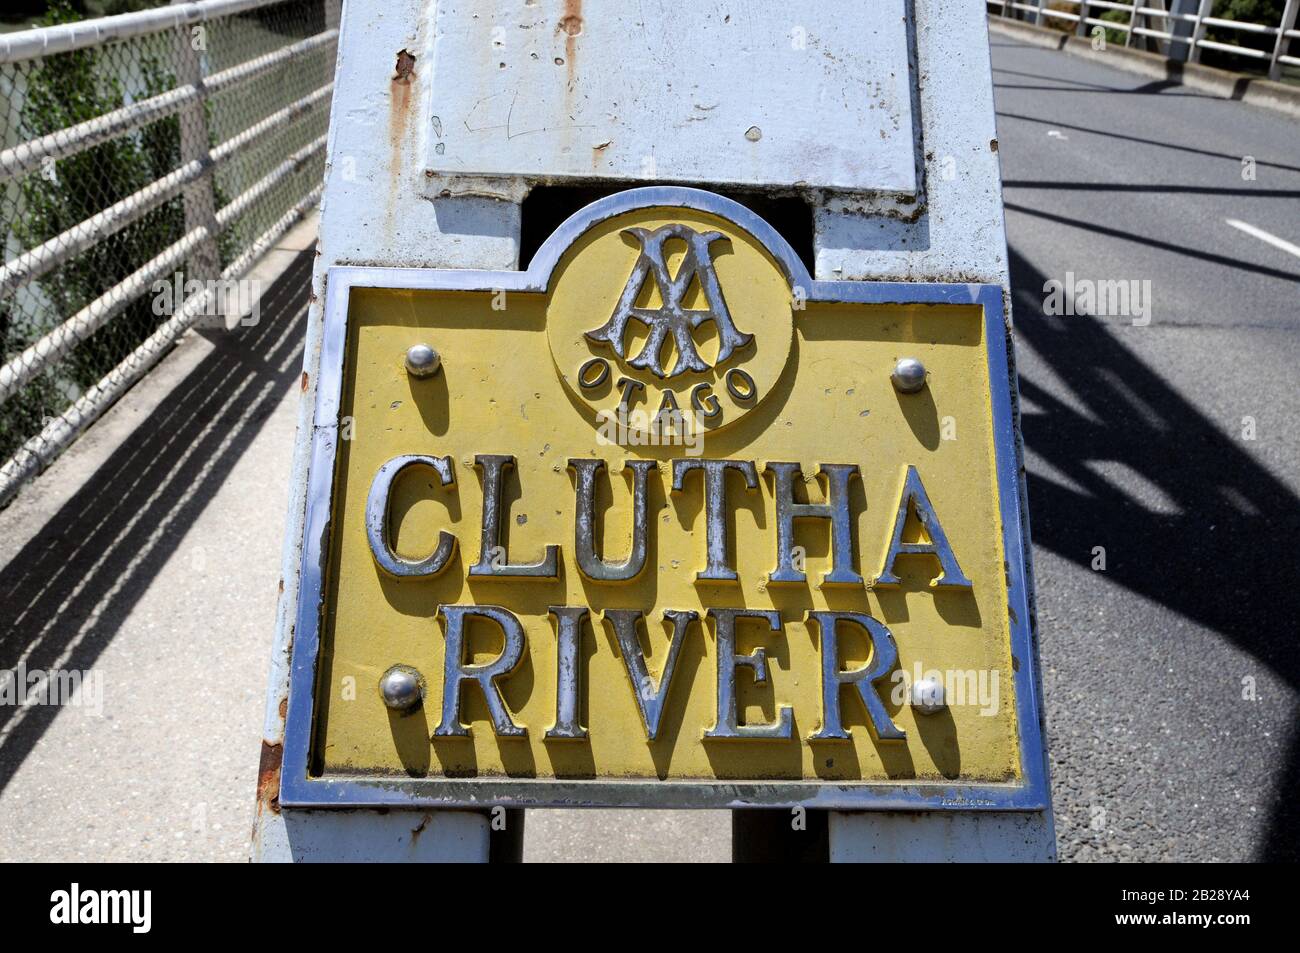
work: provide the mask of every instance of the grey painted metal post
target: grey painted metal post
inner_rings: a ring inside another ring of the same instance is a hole
[[[375,264],[410,267],[509,269],[519,266],[522,197],[531,183],[564,178],[570,150],[550,152],[527,165],[528,174],[453,174],[431,168],[456,91],[449,86],[435,93],[437,64],[470,55],[435,29],[435,6],[430,0],[389,0],[381,18],[363,3],[345,6],[321,220],[321,240],[309,313],[299,431],[310,433],[322,339],[326,273],[332,265]],[[858,191],[809,190],[817,279],[984,282],[1009,290],[985,7],[962,0],[913,0],[907,70],[916,80],[894,104],[911,125],[900,158],[877,165],[889,179],[862,182]],[[490,816],[475,811],[306,811],[282,809],[275,803],[298,578],[310,441],[299,440],[295,453],[281,595],[266,712],[254,855],[259,860],[350,859],[488,859]],[[1055,852],[1051,811],[953,814],[834,813],[826,816],[830,857],[840,860],[900,860],[924,857],[1050,859]],[[629,122],[619,130],[626,156],[606,180],[614,189],[650,182],[633,178],[665,179],[697,155],[677,156],[647,128]],[[754,94],[718,68],[714,92],[735,108],[749,108]],[[752,28],[783,36],[791,28],[785,8],[756,6]],[[606,43],[627,46],[626,56],[645,56],[645,30],[668,28],[653,22],[640,32],[621,29],[604,34]],[[538,138],[498,135],[491,158],[520,157]],[[489,123],[473,128],[456,126],[456,148],[506,127]],[[775,112],[763,116],[763,141],[778,141],[786,118]],[[799,175],[826,176],[813,148],[800,158]],[[760,171],[779,174],[779,189],[788,191],[797,174],[765,159]],[[734,142],[735,123],[715,123],[717,144]],[[593,135],[590,149],[598,154],[611,144]],[[707,114],[718,116],[716,99],[706,99]]]
[[[956,812],[927,814],[886,812],[870,814],[832,813],[830,820],[830,861],[834,863],[863,861],[933,863],[972,862],[1030,863],[1052,862],[1057,858],[1050,820],[1039,814]]]
[[[1144,6],[1155,10],[1168,11],[1170,3],[1178,2],[1175,0],[1143,0],[1138,6]],[[1145,40],[1150,46],[1154,47],[1154,51],[1162,55],[1168,56],[1169,42],[1158,38],[1149,37]],[[1156,23],[1168,27],[1171,21],[1167,19],[1156,17]],[[1151,21],[1148,17],[1146,25],[1151,26]]]
[[[201,98],[182,108],[178,114],[181,165],[196,160],[206,165],[210,163],[209,150],[210,139],[205,100]],[[177,56],[177,79],[180,84],[201,84],[204,76],[203,54],[206,49],[206,24],[176,26],[174,31]],[[209,172],[183,188],[184,227],[187,232],[201,226],[208,228],[210,237],[217,235],[215,196],[213,173]],[[217,278],[222,270],[216,237],[209,238],[200,243],[188,260],[189,278],[205,281]],[[186,0],[170,0],[173,6]]]
[[[1079,36],[1085,36],[1088,32],[1088,27],[1085,20],[1089,17],[1088,0],[1079,0],[1077,7],[1078,19],[1075,26],[1075,34]]]
[[[1271,56],[1268,77],[1272,80],[1279,80],[1281,75],[1281,64],[1278,60],[1288,48],[1289,40],[1286,35],[1287,31],[1295,28],[1297,21],[1297,15],[1300,10],[1300,0],[1287,0],[1281,18],[1274,48]]]
[[[1201,50],[1199,44],[1205,33],[1204,19],[1212,14],[1213,0],[1200,0],[1197,15],[1197,20],[1194,26],[1191,47],[1188,58],[1190,62],[1196,63],[1200,62]]]
[[[1169,32],[1176,37],[1184,37],[1187,42],[1170,41],[1168,45],[1168,55],[1171,59],[1185,62],[1189,59],[1192,47],[1191,42],[1195,32],[1195,27],[1192,22],[1184,20],[1175,20],[1171,22]],[[1170,12],[1180,15],[1194,15],[1198,6],[1198,0],[1173,0]]]
[[[1135,35],[1134,30],[1137,23],[1139,7],[1143,4],[1144,0],[1132,0],[1132,6],[1128,23],[1125,46],[1134,46]]]

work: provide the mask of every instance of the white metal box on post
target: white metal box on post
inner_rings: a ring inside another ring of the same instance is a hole
[[[776,228],[801,253],[812,285],[877,282],[992,288],[999,336],[1010,320],[1007,263],[985,12],[974,0],[887,0],[681,6],[653,0],[633,5],[547,1],[498,5],[449,0],[397,0],[382,4],[344,4],[309,330],[253,850],[255,860],[365,859],[400,860],[487,859],[491,818],[486,812],[380,800],[382,812],[350,799],[331,811],[323,794],[292,807],[279,804],[292,670],[302,616],[304,553],[312,544],[313,447],[321,448],[318,385],[333,356],[325,314],[330,269],[423,269],[516,272],[531,252],[530,231],[549,236],[576,200],[649,186],[692,187],[749,205],[784,201],[807,211]],[[1039,709],[1028,543],[1011,368],[1009,379],[988,382],[1003,397],[1012,494],[1002,501],[1002,518],[1016,523],[1016,591],[1028,612],[1011,617],[1026,639],[1012,658],[1021,697],[1018,753],[1036,790],[1004,810],[950,810],[955,805],[979,808],[978,799],[911,800],[905,810],[834,811],[829,818],[829,856],[835,860],[1054,859],[1055,849]]]

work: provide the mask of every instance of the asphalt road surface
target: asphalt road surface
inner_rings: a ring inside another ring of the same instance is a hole
[[[1193,860],[1296,859],[1300,854],[1300,725],[1296,716],[1300,666],[1297,536],[1300,524],[1300,234],[1300,125],[1269,113],[1106,68],[1063,53],[1026,47],[993,35],[993,60],[1013,287],[1058,840],[1063,860]],[[1130,303],[1129,314],[1044,314],[1045,282],[1067,282],[1067,271],[1079,279],[1149,282],[1149,317]]]
[[[993,50],[1015,303],[1054,793],[1061,857],[1068,860],[1220,860],[1300,857],[1300,765],[1297,553],[1300,524],[1300,346],[1300,125],[1277,116],[994,36]],[[247,852],[310,257],[286,248],[293,263],[268,293],[264,324],[240,341],[189,340],[0,517],[0,596],[13,618],[0,635],[0,669],[26,663],[102,672],[103,705],[4,713],[0,726],[0,859],[239,859]],[[528,816],[525,858],[722,860],[729,856],[730,818],[725,812],[537,812]],[[1044,314],[1049,279],[1083,290],[1093,282],[1137,282],[1125,309],[1092,305],[1075,314]]]

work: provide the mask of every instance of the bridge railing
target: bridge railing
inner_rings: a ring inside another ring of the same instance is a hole
[[[321,189],[340,0],[203,0],[118,16],[59,24],[0,35],[0,231],[5,245],[0,277],[0,506],[58,455],[136,381],[191,327],[255,323],[257,289],[240,280],[256,260],[317,203]]]
[[[1073,24],[1073,32],[1087,36],[1097,28],[1124,33],[1126,47],[1134,45],[1136,38],[1145,37],[1168,44],[1169,55],[1199,63],[1202,50],[1212,50],[1253,60],[1266,67],[1269,79],[1280,79],[1283,65],[1300,67],[1300,57],[1289,54],[1292,41],[1300,40],[1300,30],[1296,29],[1300,0],[1285,0],[1277,23],[1261,23],[1213,17],[1214,0],[1198,0],[1196,12],[1177,12],[1154,5],[1151,0],[1069,0],[1053,2],[1046,0],[985,0],[990,14],[1025,20],[1036,25],[1060,27]],[[1228,33],[1266,38],[1260,47],[1207,38],[1207,31],[1213,29],[1219,36]],[[1112,20],[1099,15],[1110,11],[1120,15]]]

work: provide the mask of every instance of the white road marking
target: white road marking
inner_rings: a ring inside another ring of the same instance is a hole
[[[1234,219],[1224,219],[1228,225],[1269,244],[1300,259],[1300,246],[1292,243],[1250,224]]]

